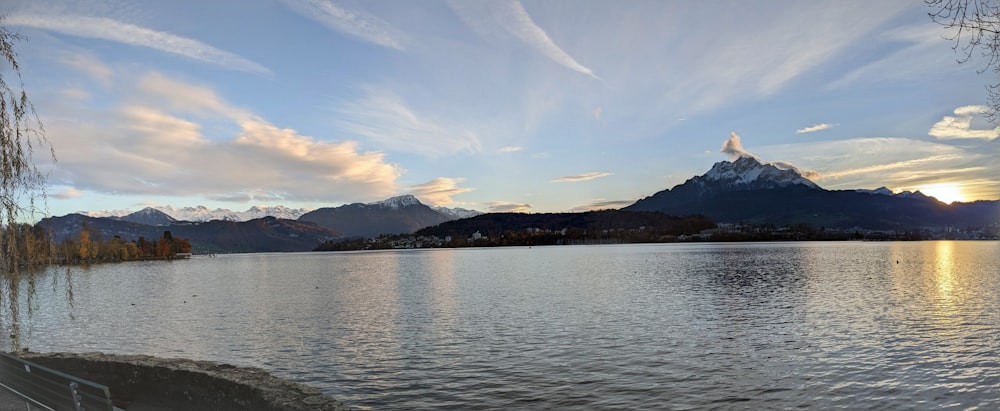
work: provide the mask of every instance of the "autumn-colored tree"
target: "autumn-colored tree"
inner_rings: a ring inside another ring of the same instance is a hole
[[[86,260],[91,258],[91,254],[94,253],[96,254],[96,245],[91,242],[90,235],[89,227],[86,225],[84,225],[81,230],[79,234],[79,241],[78,258],[82,260]]]
[[[156,251],[155,256],[159,258],[171,258],[175,256],[176,252],[174,250],[172,233],[171,235],[170,231],[165,231],[163,235],[157,242]]]
[[[180,238],[178,237],[173,239],[173,246],[175,254],[190,254],[192,248],[189,240],[185,238]]]
[[[141,257],[152,256],[154,249],[154,245],[149,242],[143,237],[140,236],[136,243],[136,248],[137,246],[138,252],[137,257]]]

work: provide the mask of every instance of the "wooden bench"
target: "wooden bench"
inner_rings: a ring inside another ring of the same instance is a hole
[[[0,387],[8,390],[24,400],[29,410],[36,408],[57,411],[110,411],[119,410],[112,405],[109,388],[103,385],[72,376],[19,358],[6,353],[0,353]]]

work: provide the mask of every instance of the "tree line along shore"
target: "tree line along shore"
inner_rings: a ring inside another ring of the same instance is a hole
[[[70,236],[59,242],[54,241],[50,231],[39,225],[19,224],[4,229],[6,235],[2,236],[2,249],[9,250],[16,258],[11,262],[22,267],[39,267],[51,264],[81,264],[145,260],[168,260],[190,256],[192,248],[189,239],[172,236],[170,231],[164,231],[160,238],[150,240],[140,236],[132,241],[117,236],[106,238],[93,232],[85,225],[76,236]]]

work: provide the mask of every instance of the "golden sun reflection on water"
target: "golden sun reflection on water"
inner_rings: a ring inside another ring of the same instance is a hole
[[[963,320],[962,316],[963,292],[960,282],[961,270],[958,269],[958,255],[953,241],[938,241],[934,246],[933,277],[927,278],[933,282],[936,295],[929,294],[931,309],[932,323],[936,325],[934,333],[952,336],[957,335],[959,325]]]
[[[954,243],[950,241],[941,241],[936,244],[935,251],[936,282],[937,286],[939,299],[950,303],[954,303],[956,290]]]

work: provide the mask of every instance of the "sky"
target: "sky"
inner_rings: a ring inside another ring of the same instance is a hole
[[[48,209],[53,216],[80,211],[139,209],[148,206],[202,206],[243,210],[260,204],[312,209],[413,194],[426,204],[498,212],[560,212],[622,207],[705,172],[737,151],[783,167],[794,167],[825,189],[872,189],[884,186],[897,192],[920,190],[950,202],[1000,198],[1000,129],[984,120],[985,86],[997,79],[977,58],[961,65],[945,29],[930,20],[923,1],[711,1],[462,0],[334,1],[322,0],[116,1],[0,0],[5,26],[27,38],[17,48],[26,89],[42,121],[58,161],[35,156],[48,178]]]

